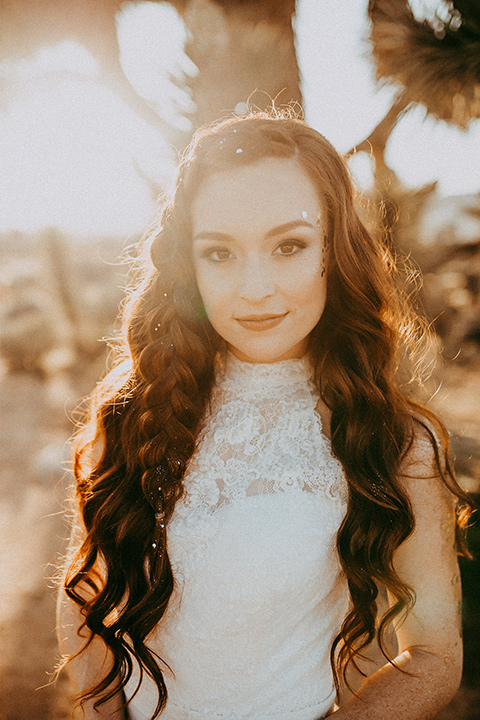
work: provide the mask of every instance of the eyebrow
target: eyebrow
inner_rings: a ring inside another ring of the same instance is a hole
[[[299,219],[282,224],[266,232],[264,237],[273,237],[298,228],[299,227],[305,227],[313,229],[318,229],[308,221]],[[224,233],[205,230],[198,233],[194,236],[193,241],[200,240],[218,240],[233,239],[231,235]]]

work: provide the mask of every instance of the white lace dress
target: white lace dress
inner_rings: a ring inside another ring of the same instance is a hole
[[[289,360],[268,364],[247,364],[230,355],[219,369],[211,404],[185,478],[185,494],[176,507],[167,529],[167,543],[176,584],[166,613],[148,642],[172,670],[164,669],[169,698],[161,720],[317,720],[330,710],[335,698],[329,659],[330,647],[348,608],[348,594],[335,549],[336,534],[346,510],[346,482],[340,463],[332,456],[329,441],[322,433],[320,417],[315,409],[318,397],[311,381],[308,359]],[[145,720],[152,716],[156,701],[156,689],[150,678],[144,677],[139,690],[128,706],[132,720]],[[132,697],[139,677],[136,672],[127,688],[127,698]]]

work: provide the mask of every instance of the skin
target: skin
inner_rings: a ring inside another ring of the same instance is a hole
[[[289,159],[268,159],[227,172],[215,174],[206,180],[193,205],[193,255],[198,284],[208,318],[234,355],[248,362],[266,363],[301,356],[306,352],[308,335],[323,314],[327,289],[325,273],[327,250],[320,219],[320,205],[317,193],[299,166]],[[427,440],[419,435],[401,470],[400,479],[410,499],[416,522],[415,531],[397,550],[393,561],[398,575],[414,590],[416,601],[412,611],[396,628],[399,655],[394,662],[409,674],[405,674],[388,663],[372,675],[357,693],[330,715],[338,720],[432,720],[454,695],[460,683],[462,667],[461,627],[458,612],[460,597],[460,580],[454,541],[454,511],[452,497],[434,470],[433,453]],[[68,666],[76,690],[80,691],[104,673],[108,661],[101,643],[96,639],[86,652]],[[59,598],[59,633],[61,650],[69,655],[82,646],[73,629],[79,626],[81,619],[77,609],[61,594]],[[83,715],[87,720],[124,717],[120,697],[116,697],[96,713],[88,702]],[[320,401],[317,409],[327,430],[330,418],[328,410]],[[80,520],[72,536],[73,546],[81,542],[83,533]]]
[[[198,285],[208,318],[233,354],[246,361],[266,363],[302,356],[306,352],[308,336],[322,315],[326,298],[326,253],[324,236],[320,221],[321,211],[318,194],[300,167],[292,160],[271,158],[227,172],[214,174],[208,178],[195,198],[192,212],[193,256]]]
[[[383,667],[364,683],[357,696],[351,698],[331,716],[339,720],[432,720],[454,695],[460,683],[462,670],[461,618],[457,615],[461,597],[460,580],[454,536],[454,509],[452,497],[433,470],[433,454],[426,440],[420,436],[405,462],[401,478],[412,504],[416,522],[415,531],[397,550],[394,560],[395,568],[402,579],[415,590],[416,600],[413,610],[396,629],[399,652],[396,663],[411,675],[404,675],[389,664]]]

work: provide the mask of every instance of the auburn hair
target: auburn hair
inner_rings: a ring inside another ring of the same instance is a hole
[[[158,687],[157,718],[166,702],[167,692],[160,661],[145,641],[165,612],[173,587],[173,576],[163,536],[177,501],[182,495],[182,478],[194,451],[198,429],[214,384],[214,358],[222,342],[205,315],[195,278],[191,250],[190,212],[196,191],[210,174],[243,166],[263,158],[294,159],[317,190],[329,246],[327,306],[308,340],[318,391],[331,412],[332,453],[342,462],[349,488],[348,510],[337,535],[338,552],[351,595],[351,606],[330,654],[336,685],[375,637],[388,660],[384,639],[387,626],[414,603],[413,591],[398,577],[393,565],[394,552],[413,530],[415,521],[409,500],[398,479],[400,466],[420,433],[430,441],[438,476],[458,499],[457,539],[462,550],[462,530],[468,516],[469,499],[455,481],[448,453],[448,437],[442,422],[429,410],[412,400],[405,388],[403,369],[423,332],[395,283],[394,262],[382,240],[368,232],[359,216],[347,165],[323,136],[290,113],[277,111],[227,119],[197,132],[181,160],[172,196],[165,202],[158,228],[140,244],[135,276],[123,313],[123,327],[114,366],[92,395],[89,415],[76,438],[74,468],[78,507],[87,533],[67,572],[64,589],[81,610],[90,639],[99,635],[112,655],[111,669],[99,683],[85,691],[79,700],[94,699],[96,708],[124,688],[132,672],[132,656]],[[378,585],[385,586],[396,601],[381,618],[377,609]]]

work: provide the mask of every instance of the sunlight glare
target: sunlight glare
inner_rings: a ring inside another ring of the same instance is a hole
[[[295,23],[297,56],[301,75],[301,82],[307,121],[327,138],[340,153],[345,153],[365,139],[387,112],[392,104],[396,89],[389,87],[378,89],[374,81],[374,66],[369,54],[368,35],[367,0],[342,0],[330,5],[312,0],[297,0],[297,11]]]
[[[460,19],[461,15],[459,11],[454,8],[452,3],[447,0],[409,0],[410,7],[416,19],[420,21],[427,19],[439,33],[442,28],[442,21],[448,23],[452,23],[451,27],[454,30],[459,29],[461,21]]]
[[[194,113],[195,106],[188,91],[171,81],[171,77],[181,81],[185,77],[195,77],[199,71],[184,51],[187,35],[183,21],[175,9],[167,2],[140,2],[138,3],[127,3],[117,17],[117,30],[123,69],[132,85],[141,96],[153,103],[158,114],[167,121],[187,131],[191,129],[190,122],[182,115]]]
[[[92,77],[98,74],[99,68],[98,62],[94,58],[81,44],[75,41],[67,40],[55,46],[42,46],[33,56],[14,62],[7,59],[0,64],[0,74],[11,79],[12,75],[28,79],[41,78],[47,74],[62,73],[74,73]]]
[[[437,120],[426,112],[424,106],[417,106],[408,112],[399,122],[391,134],[386,147],[385,158],[388,165],[393,168],[402,182],[410,187],[417,187],[438,180],[438,191],[444,195],[474,193],[480,191],[480,120],[471,121],[468,130],[462,130],[452,124]]]
[[[372,190],[374,186],[374,175],[375,163],[373,158],[366,152],[359,152],[353,154],[348,160],[348,165],[355,181],[361,191],[366,193]]]
[[[87,80],[51,81],[47,78],[27,95],[17,98],[0,117],[0,155],[3,161],[0,176],[0,231],[12,228],[27,232],[34,232],[53,226],[72,235],[129,233],[138,231],[151,219],[153,200],[147,183],[139,178],[133,162],[147,145],[160,165],[163,161],[167,173],[172,171],[165,159],[165,146],[160,147],[152,129],[150,137],[145,124],[110,90]]]
[[[31,57],[16,62],[5,60],[0,63],[5,109],[0,114],[0,232],[12,229],[33,233],[52,226],[73,235],[139,233],[152,218],[154,205],[154,187],[162,189],[175,170],[175,153],[161,136],[102,83],[101,70],[92,55],[77,42],[68,40],[54,47],[42,47]],[[341,0],[327,8],[315,0],[297,0],[295,33],[307,122],[324,134],[342,154],[366,138],[389,110],[396,88],[377,89],[368,43],[367,0]],[[118,31],[123,67],[136,91],[150,102],[163,120],[184,130],[190,130],[189,114],[196,108],[184,82],[199,72],[184,50],[189,39],[184,23],[175,9],[166,2],[125,2],[118,16]],[[386,161],[406,186],[416,187],[439,179],[439,191],[445,194],[475,193],[480,190],[480,119],[471,123],[467,132],[427,116],[423,107],[417,107],[400,119],[387,144]],[[372,186],[372,161],[366,153],[358,153],[348,162],[360,188],[367,191]],[[432,0],[412,0],[413,4],[426,6]]]

